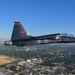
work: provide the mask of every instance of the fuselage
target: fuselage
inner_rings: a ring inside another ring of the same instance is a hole
[[[20,39],[8,41],[5,41],[5,45],[12,45],[21,46],[34,45],[46,44],[59,43],[74,43],[75,41],[75,37],[73,35],[69,35],[65,33],[62,34],[58,33],[57,34],[53,34],[41,36],[37,36],[37,37],[30,36],[24,39]]]

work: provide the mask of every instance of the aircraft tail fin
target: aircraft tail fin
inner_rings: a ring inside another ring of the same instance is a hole
[[[13,30],[11,40],[14,40],[25,39],[31,36],[29,35],[28,34],[24,29],[24,28],[20,22],[16,22],[15,21]]]

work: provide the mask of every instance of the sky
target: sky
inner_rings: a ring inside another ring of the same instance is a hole
[[[14,22],[21,22],[24,27],[28,33],[29,33],[33,36],[48,35],[48,34],[61,33],[69,33],[74,35],[75,37],[75,0],[0,0],[0,38],[11,38],[13,28],[14,24]]]

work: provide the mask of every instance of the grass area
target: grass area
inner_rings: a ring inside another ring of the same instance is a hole
[[[18,73],[14,73],[16,74],[12,74],[15,75],[20,75]]]
[[[9,59],[10,57],[4,55],[0,55],[0,65],[1,65],[13,62],[13,60]]]

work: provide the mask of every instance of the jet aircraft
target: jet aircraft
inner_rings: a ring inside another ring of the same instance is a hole
[[[16,22],[15,21],[14,26],[12,34],[11,40],[7,41],[4,42],[5,45],[12,45],[10,46],[14,45],[19,46],[24,46],[35,45],[48,44],[62,43],[75,43],[75,37],[72,35],[65,33],[59,33],[47,35],[39,36],[34,37],[34,36],[29,35],[26,31],[25,29],[24,31],[24,28],[20,22]]]

